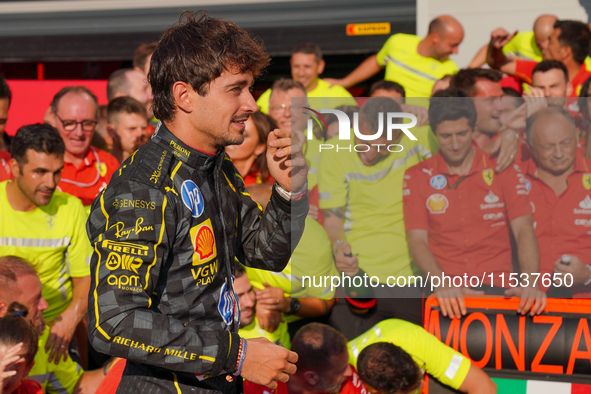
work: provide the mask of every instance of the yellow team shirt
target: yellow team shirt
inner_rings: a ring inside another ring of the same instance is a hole
[[[300,241],[295,249],[289,262],[285,269],[280,272],[276,272],[246,267],[246,272],[253,287],[257,289],[264,289],[263,282],[282,289],[285,297],[291,297],[295,298],[310,297],[325,299],[332,299],[336,291],[319,284],[319,278],[335,275],[339,275],[334,263],[330,241],[323,227],[314,219],[306,217],[304,232]],[[290,322],[301,319],[296,315],[284,315],[284,320]]]
[[[261,328],[258,321],[258,318],[255,317],[252,322],[248,325],[244,327],[240,328],[238,332],[239,336],[245,339],[249,339],[263,337],[274,343],[287,349],[291,348],[290,337],[288,331],[288,324],[284,321],[279,323],[278,327],[275,331],[271,333]]]
[[[429,147],[429,129],[424,127],[410,129],[419,141],[412,141],[405,134],[398,143],[405,149],[401,152],[391,153],[383,160],[372,166],[364,166],[355,150],[338,149],[324,150],[320,155],[318,181],[320,199],[319,204],[321,209],[345,207],[345,221],[344,226],[346,241],[351,245],[352,253],[357,255],[359,266],[370,276],[377,276],[381,283],[387,283],[388,275],[401,276],[420,275],[420,270],[411,261],[407,243],[403,217],[402,196],[404,171],[408,168],[432,156]],[[340,147],[347,147],[355,144],[354,139],[349,141],[339,140],[337,136],[327,142]]]
[[[304,155],[306,162],[308,166],[308,178],[307,178],[309,190],[313,189],[318,183],[318,171],[320,152],[320,146],[323,142],[315,138],[306,141],[306,145],[304,145]]]
[[[539,62],[543,60],[541,51],[535,41],[534,31],[518,32],[502,49],[503,54],[508,57],[517,59],[528,60]],[[591,71],[591,59],[588,55],[585,60],[586,69]]]
[[[313,90],[307,93],[307,98],[332,98],[329,100],[315,100],[311,108],[318,109],[322,108],[333,109],[343,105],[354,106],[358,105],[356,101],[350,93],[346,89],[339,85],[335,85],[331,87],[329,83],[319,78],[317,85]],[[266,114],[269,112],[269,101],[272,89],[268,89],[260,96],[257,102],[260,111]]]
[[[61,394],[70,393],[74,392],[74,389],[84,371],[81,366],[69,357],[65,361],[61,360],[57,365],[53,362],[48,361],[50,351],[46,353],[45,348],[50,332],[49,326],[46,326],[44,333],[39,338],[38,350],[34,359],[34,365],[29,374],[29,378],[34,380],[40,383],[45,393],[52,394],[56,393]]]
[[[50,322],[67,309],[73,297],[72,277],[85,277],[90,275],[89,266],[92,249],[86,233],[85,226],[87,217],[82,203],[78,198],[56,190],[49,204],[39,207],[29,212],[16,211],[10,206],[6,194],[6,186],[9,181],[0,183],[0,255],[14,255],[30,261],[37,271],[43,287],[42,294],[50,307],[44,312],[45,321]]]
[[[398,83],[404,87],[406,92],[406,97],[430,97],[434,83],[445,75],[457,73],[458,69],[457,65],[450,59],[442,61],[429,57],[420,56],[417,52],[417,48],[421,38],[415,35],[399,33],[391,36],[377,54],[377,61],[380,66],[386,68],[385,73],[385,80],[393,81]]]
[[[388,319],[380,322],[358,337],[348,342],[349,362],[357,368],[357,359],[361,351],[366,347],[377,342],[389,342],[401,348],[410,355],[419,366],[425,365],[425,371],[441,382],[457,390],[461,385],[467,376],[471,363],[469,359],[444,344],[421,327],[409,322],[398,319]]]

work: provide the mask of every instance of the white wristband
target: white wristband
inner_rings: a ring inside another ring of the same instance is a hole
[[[279,183],[275,182],[275,188],[282,198],[283,198],[288,201],[295,199],[296,199],[308,191],[307,184],[307,180],[301,189],[296,192],[290,192],[284,189]]]

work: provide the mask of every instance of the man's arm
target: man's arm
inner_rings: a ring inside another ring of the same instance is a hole
[[[344,272],[346,275],[353,276],[359,271],[357,255],[352,255],[351,247],[346,241],[344,229],[344,221],[345,207],[336,207],[338,208],[323,209],[324,221],[324,227],[331,243],[337,269],[341,272]]]
[[[90,371],[86,371],[82,374],[75,387],[74,392],[76,394],[95,394],[96,390],[104,378],[105,374],[103,368],[101,368],[94,370]]]
[[[507,58],[502,51],[503,46],[509,42],[518,32],[511,34],[503,28],[498,28],[491,32],[491,39],[488,46],[486,61],[491,68],[499,70],[510,75],[515,75],[516,71],[516,64],[515,60]]]
[[[292,313],[297,316],[302,317],[313,317],[325,315],[330,311],[335,301],[334,299],[323,299],[306,297],[297,298],[301,308],[295,313],[291,310],[291,301],[296,298],[290,297],[286,297],[282,288],[268,286],[264,289],[255,291],[257,302],[257,313],[260,305],[271,310],[283,313]]]
[[[349,88],[370,78],[379,72],[382,68],[377,61],[377,55],[372,55],[365,60],[361,64],[345,77],[340,79],[333,79],[327,78],[324,80],[334,85],[339,85],[344,87]]]
[[[494,169],[498,172],[501,172],[508,168],[513,163],[519,148],[519,141],[520,141],[518,133],[514,130],[509,128],[503,127],[500,132],[499,137],[483,148],[484,152],[494,155],[498,155],[496,168]]]
[[[410,252],[414,260],[424,273],[428,273],[431,277],[435,276],[441,278],[444,272],[438,264],[434,255],[430,250],[428,240],[428,231],[421,229],[412,229],[407,232],[407,238]],[[482,294],[482,292],[470,290],[472,289],[441,286],[435,289],[441,311],[444,316],[456,317],[459,318],[467,313],[463,298],[463,294],[467,293],[474,294]]]
[[[524,314],[531,310],[530,314],[533,315],[542,313],[546,304],[546,295],[538,288],[541,282],[538,278],[538,282],[534,287],[534,281],[536,277],[530,274],[539,274],[539,250],[536,236],[533,227],[533,219],[531,214],[523,215],[511,220],[511,229],[514,235],[518,251],[518,258],[521,274],[521,288],[509,289],[505,294],[512,295],[520,295],[521,299],[517,312]]]
[[[497,386],[484,371],[477,367],[471,364],[470,368],[466,377],[459,388],[459,391],[470,394],[493,394],[497,393]]]
[[[57,364],[63,356],[64,361],[68,354],[68,347],[74,333],[79,322],[86,316],[89,290],[90,286],[90,276],[74,278],[72,278],[73,286],[73,298],[70,305],[61,315],[56,318],[51,330],[45,347],[46,351],[51,351],[48,358],[49,363],[53,361]]]
[[[473,58],[467,67],[468,68],[479,68],[483,66],[487,62],[488,44],[483,45]]]
[[[589,286],[588,282],[591,281],[591,269],[589,264],[585,264],[578,256],[570,254],[570,261],[568,264],[564,264],[561,258],[556,261],[554,267],[554,272],[562,274],[563,283],[565,280],[565,275],[570,274],[573,278],[573,286],[582,286],[586,284]]]
[[[302,150],[302,146],[305,142],[305,137],[301,131],[290,132],[283,130],[275,129],[269,133],[267,144],[267,160],[270,174],[275,180],[270,200],[264,213],[260,209],[258,204],[254,203],[242,182],[231,188],[239,193],[242,202],[241,207],[239,229],[241,242],[236,254],[237,259],[246,266],[270,270],[278,272],[285,268],[293,250],[297,245],[303,233],[305,220],[309,209],[307,183],[308,168]],[[226,156],[225,164],[226,178],[233,176],[236,171],[230,159]],[[235,178],[241,179],[239,175]]]

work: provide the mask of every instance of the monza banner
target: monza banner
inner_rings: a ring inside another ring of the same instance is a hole
[[[495,379],[501,392],[520,392],[529,393],[534,386],[539,387],[541,381],[545,381],[547,389],[556,386],[552,393],[591,392],[591,339],[589,319],[591,318],[591,300],[548,299],[548,303],[544,314],[537,316],[522,316],[515,313],[519,302],[517,298],[510,299],[484,296],[465,300],[468,313],[460,319],[450,319],[441,314],[436,297],[431,296],[426,302],[424,328],[444,343],[471,359],[474,365],[484,369],[492,376],[512,379]],[[425,393],[450,392],[432,388],[436,390],[425,389]],[[516,391],[508,388],[514,386]],[[516,390],[520,386],[524,390]]]

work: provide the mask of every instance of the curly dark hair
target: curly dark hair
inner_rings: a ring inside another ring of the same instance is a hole
[[[364,348],[359,355],[357,360],[358,374],[364,382],[381,392],[391,394],[401,391],[405,391],[416,385],[422,377],[421,371],[416,363],[408,353],[399,347],[387,342],[378,342]]]
[[[187,83],[201,96],[205,96],[209,88],[209,84],[226,70],[235,69],[242,73],[250,71],[256,79],[271,60],[261,44],[250,37],[248,33],[229,21],[212,18],[205,12],[194,13],[186,10],[181,16],[179,23],[168,29],[163,35],[152,56],[148,78],[154,97],[153,104],[155,116],[163,121],[172,120],[177,109],[172,92],[174,83],[180,81]]]

